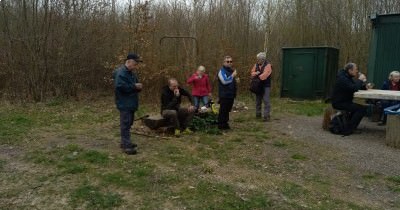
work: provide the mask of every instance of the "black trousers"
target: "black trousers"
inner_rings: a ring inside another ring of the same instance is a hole
[[[350,113],[350,120],[349,125],[352,130],[356,129],[360,123],[362,119],[366,114],[367,110],[367,107],[359,104],[353,103],[340,103],[336,104],[332,104],[333,108],[336,109],[340,110],[344,110]]]
[[[218,126],[221,127],[229,127],[228,120],[229,122],[229,113],[232,109],[234,101],[234,98],[220,98],[219,100],[220,106],[218,118]]]
[[[126,147],[130,147],[132,143],[131,140],[131,135],[130,131],[134,121],[134,116],[135,112],[133,111],[124,111],[120,110],[120,123],[121,141],[121,146],[125,148]]]

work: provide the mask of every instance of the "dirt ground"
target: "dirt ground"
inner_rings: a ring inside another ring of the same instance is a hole
[[[385,126],[378,126],[377,123],[369,121],[366,117],[363,119],[358,128],[361,132],[360,134],[355,134],[347,136],[336,135],[322,129],[321,126],[322,119],[320,116],[312,117],[300,116],[294,115],[292,116],[281,116],[275,119],[271,126],[273,128],[287,134],[300,141],[311,142],[317,144],[328,145],[343,152],[346,156],[348,162],[352,164],[360,170],[366,170],[389,176],[396,176],[400,175],[400,149],[390,147],[385,144]]]

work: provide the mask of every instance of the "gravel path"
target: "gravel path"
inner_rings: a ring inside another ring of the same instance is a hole
[[[271,126],[278,130],[291,136],[297,140],[332,146],[342,151],[348,158],[349,163],[360,169],[389,176],[396,176],[400,175],[400,149],[396,149],[385,145],[385,127],[379,126],[375,123],[364,118],[359,127],[362,133],[343,137],[339,135],[335,135],[321,128],[322,118],[321,116],[314,117],[300,116],[285,116],[279,116],[279,119],[274,119]]]

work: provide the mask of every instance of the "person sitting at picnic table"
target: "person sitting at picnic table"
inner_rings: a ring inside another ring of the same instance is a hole
[[[384,82],[381,89],[384,90],[399,91],[400,89],[400,72],[398,71],[393,71],[391,72],[390,73],[388,79],[384,81]],[[378,107],[380,108],[383,114],[382,113],[381,121],[377,124],[381,126],[386,125],[387,120],[387,116],[388,115],[384,114],[384,109],[388,107],[393,106],[400,103],[399,101],[389,100],[381,100],[377,102]]]
[[[181,100],[182,96],[186,96],[192,104],[193,101],[192,96],[186,89],[179,87],[178,81],[174,78],[170,78],[167,85],[162,88],[161,99],[161,115],[168,120],[173,126],[175,130],[174,131],[175,136],[179,137],[181,133],[189,134],[193,132],[187,127],[191,121],[193,117],[195,109],[194,105],[190,105],[187,107],[181,107]]]
[[[333,89],[332,96],[332,108],[339,110],[347,111],[349,115],[349,123],[344,133],[346,135],[350,135],[355,131],[362,119],[366,114],[367,107],[353,102],[353,97],[354,93],[361,89],[367,89],[366,80],[367,80],[364,74],[359,74],[358,68],[355,63],[349,63],[345,65],[344,69],[340,70],[337,76],[335,84]]]
[[[205,69],[206,70],[204,66],[199,66],[197,70],[187,81],[188,84],[193,86],[192,90],[192,94],[196,111],[198,110],[200,106],[200,102],[202,102],[203,106],[207,107],[208,105],[209,98],[207,97],[211,97],[211,87],[208,75],[205,73]]]

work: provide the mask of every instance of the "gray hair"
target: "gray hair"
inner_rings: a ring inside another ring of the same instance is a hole
[[[357,66],[355,63],[348,63],[344,66],[344,70],[347,71],[352,69]]]
[[[197,70],[202,71],[200,72],[205,72],[205,70],[206,70],[204,66],[199,66]]]
[[[400,72],[398,71],[392,71],[391,73],[390,71],[389,78],[387,79],[392,80],[394,76],[400,76]]]
[[[265,52],[261,52],[257,54],[257,59],[262,60],[266,60],[266,53]]]
[[[169,78],[168,80],[168,84],[170,87],[171,83],[176,82],[178,85],[178,83],[177,79],[173,78]]]

